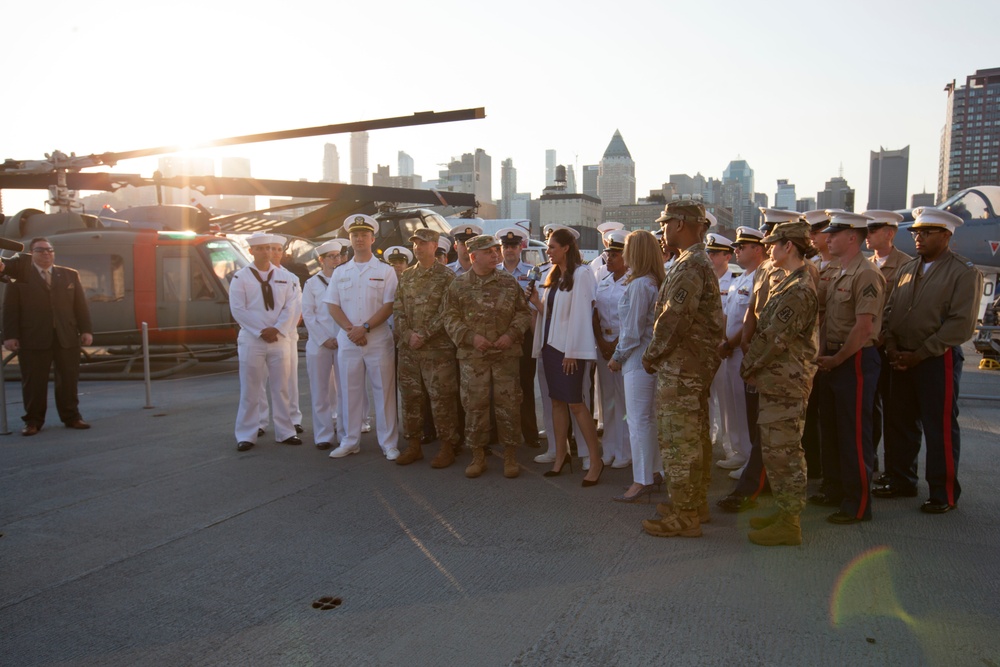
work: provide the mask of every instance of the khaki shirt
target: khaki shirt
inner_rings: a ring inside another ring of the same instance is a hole
[[[865,258],[863,254],[859,253],[849,261],[828,285],[826,296],[825,325],[825,344],[844,344],[857,320],[858,315],[875,315],[874,323],[871,335],[864,343],[862,347],[868,347],[876,344],[881,328],[881,320],[884,303],[885,281],[880,271]]]
[[[660,290],[654,310],[653,336],[641,359],[659,370],[669,369],[681,376],[711,380],[721,362],[716,350],[723,337],[724,329],[719,284],[705,250],[705,243],[698,243],[685,250],[669,272]]]
[[[818,327],[820,339],[820,349],[825,351],[826,343],[825,337],[826,303],[827,297],[831,283],[839,276],[841,267],[838,259],[832,258],[825,268],[819,269],[818,265],[816,266],[819,271],[819,281],[817,287],[818,315]]]
[[[755,318],[759,319],[773,287],[775,287],[783,280],[786,275],[786,271],[774,265],[772,259],[766,259],[759,266],[755,274],[753,287],[754,293],[754,314]]]
[[[874,254],[869,259],[881,272],[885,280],[886,290],[885,303],[888,303],[896,284],[898,271],[902,265],[911,260],[912,257],[893,247],[882,266],[878,266],[877,259]]]
[[[941,355],[951,347],[963,344],[971,337],[975,329],[983,287],[983,276],[970,261],[948,250],[932,264],[925,274],[921,276],[922,259],[918,257],[903,265],[899,271],[897,285],[885,310],[885,343],[887,351],[913,351],[920,360]]]
[[[397,334],[399,348],[409,348],[410,334],[414,332],[424,338],[424,345],[419,349],[454,349],[454,345],[444,328],[444,319],[443,306],[446,289],[456,278],[455,273],[436,261],[430,268],[423,268],[419,263],[405,270],[401,275],[397,289],[393,308],[394,330]]]
[[[517,280],[507,272],[495,270],[483,277],[470,270],[457,277],[446,289],[444,312],[444,328],[457,347],[457,358],[482,358],[496,355],[518,357],[522,354],[521,345],[524,333],[530,326],[531,317],[523,291]],[[490,350],[482,353],[474,348],[473,341],[477,333],[494,342],[506,333],[512,340],[512,345],[506,350]]]

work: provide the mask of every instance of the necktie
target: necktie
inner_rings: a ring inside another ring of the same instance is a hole
[[[42,272],[47,287],[51,289],[51,282],[52,278],[50,269],[47,269]]]
[[[268,273],[266,281],[262,279],[255,269],[251,268],[251,271],[261,285],[264,303],[266,310],[272,310],[275,308],[273,290],[270,282],[273,272],[273,270]]]

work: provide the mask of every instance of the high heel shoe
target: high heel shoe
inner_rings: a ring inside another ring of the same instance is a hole
[[[635,503],[642,502],[644,498],[646,503],[651,502],[651,496],[655,487],[653,484],[641,486],[643,487],[633,495],[631,496],[624,494],[612,497],[613,501],[625,503]]]
[[[597,477],[595,480],[591,480],[583,479],[581,485],[584,487],[591,487],[597,485],[603,472],[606,467],[602,460],[602,465]]]
[[[570,472],[574,471],[573,470],[572,457],[568,450],[562,460],[557,470],[550,470],[543,473],[543,477],[552,477],[559,476],[568,462]]]

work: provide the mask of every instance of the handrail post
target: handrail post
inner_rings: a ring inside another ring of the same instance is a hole
[[[143,359],[144,376],[146,399],[146,403],[143,409],[151,409],[153,406],[151,402],[151,385],[150,362],[148,334],[148,324],[144,321],[142,324],[142,337]]]

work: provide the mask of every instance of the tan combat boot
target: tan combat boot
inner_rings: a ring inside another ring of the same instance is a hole
[[[399,456],[396,460],[396,465],[408,465],[412,463],[423,459],[420,440],[419,438],[410,438],[408,441],[408,446]]]
[[[505,447],[503,456],[504,460],[504,476],[507,478],[515,478],[519,476],[520,469],[516,457],[516,447],[509,446]]]
[[[711,519],[710,510],[707,500],[706,502],[700,505],[698,509],[699,520],[700,524],[705,524],[710,523]]]
[[[774,521],[770,526],[749,532],[748,536],[751,542],[764,546],[793,545],[800,545],[802,541],[799,517],[782,512],[776,516]]]
[[[781,511],[774,512],[776,513],[761,517],[754,517],[750,518],[749,523],[750,527],[756,530],[766,528],[772,525],[781,517]]]
[[[473,459],[465,471],[465,476],[468,478],[476,478],[483,474],[486,470],[485,451],[483,447],[477,447],[472,450]]]
[[[442,442],[441,446],[437,454],[431,462],[431,467],[436,469],[447,468],[455,462],[455,452],[452,444]]]
[[[698,537],[702,536],[698,510],[678,510],[658,519],[644,520],[641,525],[647,534],[660,537]]]

